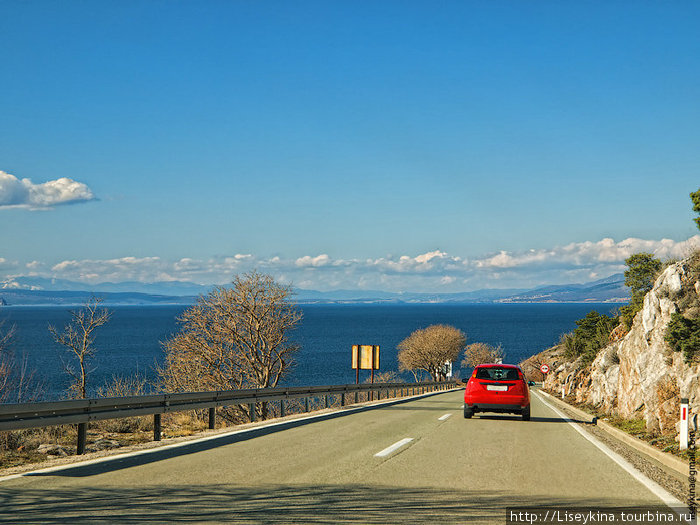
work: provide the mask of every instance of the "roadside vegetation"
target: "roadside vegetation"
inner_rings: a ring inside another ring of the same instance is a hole
[[[700,282],[700,250],[696,250],[688,259],[687,273],[682,283],[681,289],[675,299],[679,306],[680,312],[674,313],[668,326],[665,339],[673,351],[682,352],[686,364],[697,362],[700,357],[700,290],[696,290],[695,283]],[[700,215],[700,190],[690,194],[693,205],[693,211]],[[700,231],[700,217],[693,219]]]
[[[675,299],[679,306],[680,312],[673,313],[666,332],[665,339],[673,351],[682,353],[684,360],[687,364],[696,363],[700,357],[700,296],[694,288],[693,283],[700,282],[700,250],[689,259],[688,272],[679,294]]]
[[[607,315],[592,311],[583,318],[576,321],[577,328],[561,337],[560,344],[564,351],[565,357],[572,361],[579,359],[582,365],[586,366],[593,362],[599,352],[609,344],[620,338],[631,329],[636,314],[642,309],[645,295],[652,289],[654,282],[664,267],[661,261],[657,259],[650,253],[636,253],[626,259],[625,284],[630,290],[630,303],[619,308],[619,315]]]
[[[627,330],[631,329],[636,314],[642,309],[645,295],[652,289],[655,280],[662,269],[663,265],[652,253],[643,253],[632,254],[625,262],[628,268],[625,272],[625,284],[629,287],[631,296],[629,304],[620,308],[621,319]]]
[[[399,354],[398,352],[399,370],[412,372],[416,381],[421,381],[426,373],[433,381],[445,381],[447,373],[446,364],[455,361],[465,348],[466,340],[466,334],[460,330],[450,325],[438,324],[414,331],[411,335],[398,344]]]
[[[495,347],[485,343],[478,342],[467,346],[464,352],[464,356],[460,366],[467,368],[474,368],[480,364],[489,363],[496,363],[501,362],[505,357],[505,353],[502,347],[499,345]]]
[[[164,392],[183,392],[275,387],[294,367],[294,355],[300,347],[289,340],[290,332],[301,322],[302,312],[290,301],[293,294],[291,287],[278,284],[271,276],[255,272],[235,277],[231,287],[218,287],[205,296],[200,296],[195,305],[186,310],[178,319],[181,330],[164,343],[165,363],[158,371]],[[253,418],[249,406],[231,406],[222,411],[222,416],[233,423],[249,421]],[[269,415],[269,403],[263,402],[254,407],[257,416],[266,419]]]
[[[675,432],[665,434],[658,432],[651,432],[647,430],[645,418],[625,418],[604,412],[600,408],[590,404],[577,402],[574,396],[568,396],[563,400],[568,404],[574,406],[592,415],[616,428],[625,432],[655,447],[663,452],[669,453],[684,459],[688,457],[687,450],[681,451],[677,441]]]
[[[29,368],[26,356],[17,353],[12,345],[15,334],[15,326],[7,326],[4,321],[0,321],[0,403],[19,403],[39,400],[42,394],[43,389],[34,372]]]
[[[583,364],[590,364],[595,358],[599,351],[609,343],[611,333],[619,323],[619,318],[601,314],[596,311],[591,311],[583,318],[576,321],[577,328],[573,332],[563,335],[561,339],[561,343],[564,349],[564,355],[571,360],[581,359]]]
[[[63,362],[64,371],[70,378],[70,384],[68,390],[69,398],[82,399],[88,398],[88,375],[93,371],[92,364],[96,351],[94,343],[97,329],[109,322],[112,312],[101,306],[103,301],[99,298],[91,297],[81,309],[70,311],[71,320],[61,332],[55,327],[50,325],[48,329],[55,342],[63,346],[67,351],[68,357]]]
[[[673,314],[665,335],[665,340],[673,351],[682,353],[684,360],[687,364],[696,363],[700,357],[700,291],[696,287],[696,283],[700,282],[700,250],[696,250],[688,259],[687,272],[682,283],[681,289],[675,298],[680,311]],[[693,205],[693,211],[700,215],[700,190],[689,194]],[[693,220],[700,231],[700,216]]]

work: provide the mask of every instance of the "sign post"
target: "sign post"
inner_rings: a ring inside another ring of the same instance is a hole
[[[370,370],[373,384],[374,370],[379,370],[379,365],[380,345],[352,345],[352,368],[356,370],[356,384],[359,384],[359,369]]]
[[[380,349],[379,345],[352,345],[352,368],[356,370],[356,384],[359,384],[359,369],[371,370],[371,383],[374,383],[374,370],[379,370],[379,353]]]

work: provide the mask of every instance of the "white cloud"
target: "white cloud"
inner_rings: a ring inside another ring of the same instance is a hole
[[[596,242],[589,241],[578,243],[572,243],[562,247],[515,253],[502,251],[495,255],[472,261],[477,268],[488,269],[522,268],[539,266],[562,267],[576,268],[602,264],[624,264],[624,260],[635,253],[644,252],[652,253],[662,260],[672,258],[682,258],[688,255],[694,246],[700,246],[700,234],[680,243],[671,239],[651,240],[629,238],[616,243],[613,239],[605,238]]]
[[[322,254],[315,257],[307,256],[301,257],[297,259],[295,264],[300,267],[322,267],[327,265],[331,263],[331,258],[326,254]]]
[[[11,261],[5,258],[1,257],[0,258],[0,269],[13,269],[17,267],[18,263],[15,261]]]
[[[36,210],[41,209],[49,209],[57,205],[70,204],[95,200],[93,192],[84,184],[65,177],[39,184],[34,184],[29,178],[19,179],[11,174],[0,170],[0,208],[5,207],[27,208]]]
[[[105,260],[68,260],[55,264],[51,269],[53,277],[90,283],[130,281],[149,282],[160,280],[174,280],[172,279],[160,278],[168,265],[173,269],[176,263],[164,264],[159,257],[150,257],[138,258],[130,256],[121,258]]]
[[[617,242],[609,238],[594,242],[571,243],[565,246],[519,252],[504,251],[469,260],[437,250],[413,256],[403,255],[364,259],[334,258],[327,254],[307,255],[295,258],[272,257],[264,258],[249,254],[238,254],[207,259],[183,258],[176,261],[167,261],[157,257],[128,257],[100,260],[66,260],[50,266],[36,261],[26,264],[0,260],[1,278],[17,277],[22,267],[35,276],[65,279],[89,283],[134,281],[147,282],[180,280],[206,284],[225,284],[230,282],[233,275],[255,269],[271,274],[281,281],[319,290],[344,289],[380,289],[390,291],[463,291],[484,288],[526,288],[546,284],[586,282],[624,271],[624,260],[632,254],[641,251],[653,252],[661,259],[686,257],[694,246],[700,246],[700,234],[685,241],[629,239]]]
[[[434,250],[436,251],[429,252],[418,256],[413,259],[418,263],[422,264],[430,262],[432,259],[439,258],[441,259],[446,257],[447,254],[438,250]]]

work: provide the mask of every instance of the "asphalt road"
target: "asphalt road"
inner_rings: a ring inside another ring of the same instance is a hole
[[[206,522],[287,524],[296,523],[504,523],[506,506],[576,506],[661,505],[659,498],[533,395],[531,422],[509,415],[479,415],[467,421],[462,416],[462,391],[456,391],[336,418],[312,422],[281,430],[260,431],[256,437],[242,440],[235,436],[140,456],[0,482],[0,523],[38,522],[43,523],[91,522],[136,523]],[[412,438],[410,442],[381,457],[375,455],[400,441]]]

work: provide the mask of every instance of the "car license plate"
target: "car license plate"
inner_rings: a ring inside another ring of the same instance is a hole
[[[486,389],[490,391],[507,391],[509,386],[505,385],[488,385],[487,384]]]

